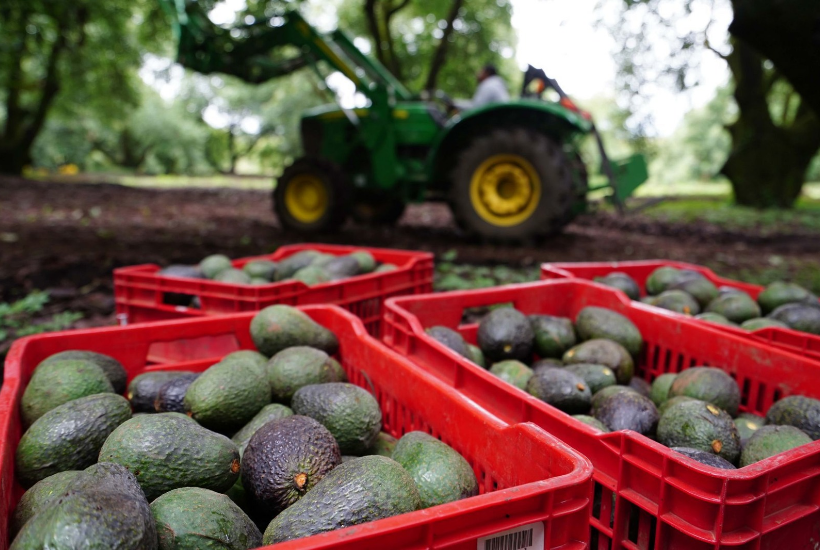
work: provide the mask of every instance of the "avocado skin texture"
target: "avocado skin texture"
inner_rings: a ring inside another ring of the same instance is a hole
[[[67,470],[52,475],[37,482],[23,494],[16,507],[9,523],[9,532],[12,539],[28,521],[40,512],[50,507],[56,500],[62,496],[74,479],[82,473],[77,470]]]
[[[468,354],[469,359],[482,368],[486,368],[486,360],[483,353],[479,347],[471,344],[467,344],[469,356]]]
[[[471,356],[468,346],[461,335],[456,331],[447,327],[441,326],[435,326],[424,330],[427,334],[438,342],[460,355],[469,359]]]
[[[634,361],[628,351],[621,345],[613,341],[605,339],[591,339],[572,348],[564,354],[563,361],[566,365],[581,363],[601,364],[610,368],[615,374],[618,384],[629,384],[634,372]]]
[[[305,346],[297,346],[283,350],[272,357],[266,366],[267,379],[271,387],[273,400],[283,403],[290,403],[293,395],[298,389],[306,385],[333,382],[340,382],[346,380],[343,370],[336,360],[330,357],[323,351]]]
[[[737,469],[734,465],[723,458],[715,454],[695,449],[684,447],[673,447],[672,450],[703,464],[721,469]]]
[[[42,364],[35,370],[23,394],[20,407],[21,417],[25,427],[29,426],[49,411],[72,400],[100,393],[113,393],[113,386],[101,368],[94,363],[83,360],[64,360]]]
[[[214,281],[226,283],[241,284],[251,284],[251,278],[243,270],[231,268],[222,271],[213,278]]]
[[[783,305],[793,303],[817,303],[817,296],[797,284],[779,281],[775,281],[766,287],[758,296],[757,301],[761,308],[764,315],[768,314]]]
[[[742,329],[751,331],[760,329],[773,327],[776,328],[790,328],[784,323],[775,319],[763,318],[754,318],[744,321],[740,326]]]
[[[659,414],[655,406],[650,399],[635,392],[617,392],[601,402],[593,413],[594,417],[605,425],[612,431],[628,429],[648,436],[654,434],[658,424]]]
[[[792,426],[782,426],[768,425],[762,427],[751,436],[744,447],[740,457],[740,467],[747,466],[808,443],[812,443],[812,438],[799,429]]]
[[[322,267],[315,266],[311,265],[301,269],[294,274],[290,279],[294,281],[300,281],[308,286],[312,286],[333,281],[331,278]]]
[[[273,281],[277,270],[277,263],[272,261],[264,260],[256,260],[246,263],[243,267],[243,271],[251,278],[257,278],[264,279],[268,281]]]
[[[180,376],[194,374],[189,371],[152,371],[140,375],[134,378],[128,386],[128,390],[126,395],[132,406],[135,412],[148,412],[152,413],[156,411],[155,404],[157,394],[164,384]]]
[[[228,354],[223,357],[220,363],[241,363],[252,368],[260,375],[267,378],[267,373],[266,366],[269,360],[267,357],[256,351],[250,350],[240,350]]]
[[[297,309],[286,305],[274,305],[263,309],[253,317],[250,327],[250,332],[255,345],[262,354],[271,357],[285,348],[296,346],[310,346],[324,351],[330,355],[334,355],[338,350],[338,341],[333,333],[317,323],[304,313]]]
[[[396,265],[388,263],[384,263],[386,264],[382,264],[375,269],[373,273],[381,273],[393,271],[399,268]]]
[[[571,320],[567,318],[544,315],[529,315],[529,319],[534,335],[534,351],[540,358],[559,358],[569,349],[575,345],[577,341],[574,327]]]
[[[820,308],[817,304],[812,305],[800,304],[787,304],[777,308],[768,315],[768,318],[779,321],[787,325],[791,329],[817,335],[820,335]]]
[[[233,435],[231,439],[237,446],[241,457],[250,439],[256,431],[264,425],[271,421],[290,416],[294,414],[290,408],[281,404],[269,404],[261,409],[246,425]]]
[[[199,373],[192,373],[177,377],[167,382],[160,387],[155,400],[155,408],[156,412],[175,412],[184,413],[184,397],[188,388],[200,375]]]
[[[640,300],[641,291],[639,285],[627,274],[619,272],[612,272],[605,276],[601,277],[596,277],[592,280],[599,283],[622,291],[632,300]]]
[[[24,487],[29,487],[35,483],[58,472],[85,468],[97,461],[97,456],[107,437],[121,424],[131,418],[131,409],[126,399],[112,393],[104,393],[73,400],[50,411],[37,420],[22,436],[16,452],[16,469],[18,478]]]
[[[337,257],[321,267],[331,280],[339,280],[351,277],[360,274],[360,268],[359,261],[350,255]]]
[[[376,268],[377,263],[373,255],[369,251],[361,250],[349,254],[349,256],[355,258],[359,266],[359,273],[364,274],[373,272]]]
[[[700,308],[704,308],[713,300],[718,297],[719,292],[716,286],[710,281],[704,277],[696,277],[689,279],[679,281],[671,285],[667,290],[679,290],[685,292],[697,301]]]
[[[652,382],[649,396],[655,405],[660,406],[669,399],[669,390],[672,384],[677,377],[677,373],[666,373],[659,376]]]
[[[778,401],[771,406],[766,416],[766,423],[776,425],[788,425],[798,428],[814,440],[820,439],[820,400],[802,396],[788,396]]]
[[[515,359],[525,363],[532,359],[534,335],[530,323],[525,315],[513,308],[503,307],[494,310],[484,317],[479,324],[477,335],[477,343],[484,353],[485,357],[491,362],[496,362],[508,359]]]
[[[287,257],[279,262],[275,275],[276,282],[291,278],[297,271],[310,265],[314,260],[320,256],[320,253],[314,250],[304,250]]]
[[[531,367],[534,373],[547,369],[552,368],[562,368],[566,366],[560,359],[546,358],[548,359],[541,359],[533,363]]]
[[[159,550],[245,550],[260,546],[262,538],[261,532],[247,515],[226,496],[206,489],[191,487],[172,490],[151,502],[150,509],[157,528]]]
[[[603,403],[606,400],[617,393],[625,392],[632,393],[637,393],[634,389],[628,386],[618,385],[614,385],[612,386],[608,386],[593,394],[591,401],[591,405],[590,414],[594,415],[596,411]]]
[[[585,415],[573,415],[572,417],[577,420],[583,423],[593,427],[605,433],[609,433],[610,430],[601,422],[595,418],[591,416]]]
[[[655,298],[651,305],[664,309],[687,315],[696,315],[700,313],[701,308],[696,299],[685,291],[671,289],[663,292]]]
[[[739,324],[749,319],[756,318],[761,316],[761,310],[757,303],[745,293],[729,293],[721,295],[710,303],[706,308],[706,312],[714,312],[722,315],[730,321]]]
[[[650,395],[651,389],[651,385],[645,380],[641,378],[633,376],[629,384],[629,387],[633,388],[636,392],[648,398]]]
[[[677,396],[669,398],[665,401],[658,407],[659,413],[662,417],[669,408],[673,407],[677,404],[682,402],[693,401],[698,401],[702,402],[701,400],[686,396]]]
[[[411,476],[415,482],[421,499],[421,507],[426,508],[478,495],[478,485],[472,468],[462,455],[449,446],[424,432],[414,431],[407,433],[399,439],[392,456]]]
[[[226,437],[208,430],[176,413],[160,413],[131,419],[120,426],[108,437],[100,452],[99,461],[113,462],[124,466],[135,475],[148,499],[152,500],[168,491],[183,487],[200,487],[224,493],[234,484],[239,475],[239,453],[235,444]]]
[[[101,368],[111,383],[115,393],[121,394],[125,392],[127,379],[127,372],[121,363],[117,360],[110,356],[96,352],[80,350],[67,350],[50,356],[40,363],[40,365],[64,360],[82,360],[94,363]]]
[[[739,417],[734,419],[735,426],[738,431],[739,436],[741,440],[741,445],[744,446],[750,437],[765,424],[765,419],[757,420],[748,418]]]
[[[614,372],[606,366],[600,365],[579,363],[565,367],[566,370],[575,374],[582,378],[589,387],[593,395],[602,389],[616,384]]]
[[[592,396],[589,388],[582,378],[567,370],[555,368],[543,370],[532,376],[527,384],[526,391],[535,397],[547,403],[568,414],[581,414],[589,411]]]
[[[162,276],[183,278],[204,279],[207,277],[198,266],[176,264],[172,264],[158,271],[156,275]]]
[[[646,280],[646,287],[647,293],[654,296],[659,294],[665,290],[671,284],[676,280],[679,275],[680,271],[676,268],[666,266],[662,266],[653,271]]]
[[[531,369],[519,361],[513,360],[505,360],[493,364],[489,372],[508,383],[522,390],[525,390],[528,382],[534,373]]]
[[[207,279],[214,279],[222,272],[232,269],[232,265],[231,261],[226,255],[216,254],[205,258],[199,263],[198,267]]]
[[[739,387],[732,377],[720,369],[709,367],[694,367],[680,372],[669,388],[668,394],[669,398],[683,395],[713,404],[727,412],[732,416],[737,415],[741,397]]]
[[[396,445],[398,441],[396,438],[391,435],[381,431],[376,438],[373,444],[366,453],[366,455],[379,455],[389,457],[391,457]]]
[[[590,306],[582,309],[576,319],[576,330],[581,340],[608,339],[619,343],[633,356],[639,354],[643,345],[643,339],[639,330],[628,318],[614,311],[604,308]]]
[[[277,516],[268,526],[263,536],[263,544],[273,544],[368,522],[414,511],[422,508],[419,493],[411,475],[394,460],[381,456],[365,456],[342,464],[336,467],[304,497]]]
[[[212,366],[202,373],[188,388],[184,398],[185,411],[195,420],[206,428],[222,433],[232,434],[252,419],[263,407],[271,402],[271,390],[268,380],[253,365],[236,360],[228,363],[222,362]]]
[[[684,401],[669,407],[660,418],[657,431],[657,437],[659,442],[669,447],[686,447],[717,454],[731,463],[736,463],[740,455],[740,438],[731,416],[724,411],[714,405],[699,401]]]
[[[725,317],[719,313],[709,312],[705,312],[694,316],[695,318],[701,320],[724,325],[729,326],[738,326],[737,323],[730,321]]]
[[[291,402],[291,407],[296,415],[308,416],[319,422],[327,428],[337,441],[342,454],[359,456],[369,449],[381,430],[382,416],[378,403],[372,395],[362,388],[349,383],[327,383],[304,386],[295,393]]]

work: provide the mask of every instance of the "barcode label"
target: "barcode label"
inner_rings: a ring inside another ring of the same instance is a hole
[[[544,550],[544,527],[542,522],[537,522],[485,537],[479,538],[477,542],[477,550]]]

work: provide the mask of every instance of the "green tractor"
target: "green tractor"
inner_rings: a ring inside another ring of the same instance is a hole
[[[447,201],[460,227],[470,234],[496,241],[516,241],[541,237],[558,231],[586,208],[588,185],[587,170],[579,152],[581,141],[591,135],[596,139],[613,201],[618,205],[647,178],[646,161],[639,155],[619,163],[609,161],[589,115],[579,110],[554,81],[538,69],[528,69],[521,98],[459,112],[450,98],[440,91],[427,99],[411,92],[382,65],[361,52],[341,30],[322,35],[293,10],[265,20],[226,29],[213,24],[197,0],[160,0],[174,18],[180,64],[201,73],[228,73],[255,84],[310,67],[324,80],[328,70],[343,73],[369,101],[367,108],[345,109],[338,105],[323,106],[302,114],[301,135],[304,154],[284,170],[274,189],[274,209],[283,227],[305,232],[322,232],[338,227],[350,216],[365,223],[390,223],[398,220],[408,202]],[[542,100],[542,93],[550,87],[559,93],[560,102]]]

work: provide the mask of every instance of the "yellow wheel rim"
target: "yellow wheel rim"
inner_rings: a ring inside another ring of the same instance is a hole
[[[489,157],[473,172],[470,188],[470,197],[473,208],[484,221],[496,226],[508,227],[517,225],[528,219],[538,206],[541,196],[541,183],[538,175],[531,163],[521,156],[512,154],[502,154]]]
[[[329,202],[328,191],[324,182],[318,176],[310,174],[303,174],[295,177],[287,182],[285,192],[285,204],[288,211],[296,220],[302,223],[313,223],[320,219],[326,212]]]

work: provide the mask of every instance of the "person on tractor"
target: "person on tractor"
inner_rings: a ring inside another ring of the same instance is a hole
[[[492,64],[487,64],[482,68],[477,77],[479,83],[475,93],[470,104],[470,108],[475,108],[492,103],[501,103],[508,102],[510,98],[505,81],[498,75],[497,68]]]

